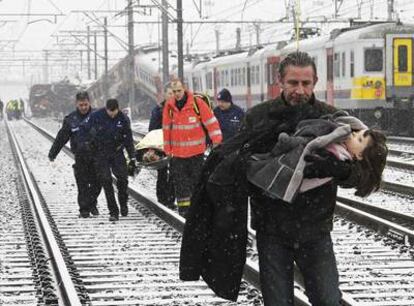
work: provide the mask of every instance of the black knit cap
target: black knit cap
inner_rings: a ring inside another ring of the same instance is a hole
[[[218,93],[217,98],[217,100],[226,101],[226,102],[233,103],[232,98],[232,96],[230,92],[225,88],[224,88]]]

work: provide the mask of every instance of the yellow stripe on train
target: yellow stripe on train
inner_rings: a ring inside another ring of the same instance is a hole
[[[351,99],[366,100],[372,100],[385,99],[385,81],[384,77],[376,77],[365,76],[361,77],[357,77],[353,78],[353,85],[351,91]]]

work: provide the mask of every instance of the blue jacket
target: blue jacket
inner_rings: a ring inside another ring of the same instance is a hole
[[[91,115],[92,109],[86,114],[82,115],[77,109],[65,117],[63,121],[63,124],[57,135],[55,140],[49,152],[49,158],[55,159],[58,154],[65,144],[70,140],[71,151],[76,155],[81,154],[92,154],[90,146],[90,138],[82,136],[79,132],[81,123]]]
[[[162,127],[162,117],[163,107],[165,103],[165,101],[164,101],[160,104],[162,105],[157,105],[152,109],[151,114],[148,131],[151,131],[155,129],[161,129]]]
[[[95,112],[93,112],[87,120],[85,120],[81,127],[84,133],[86,133],[92,137],[95,153],[101,156],[112,156],[118,153],[122,153],[124,147],[127,151],[129,158],[134,158],[134,147],[131,126],[128,117],[120,111],[113,119],[107,113],[105,108],[101,108]]]
[[[238,131],[242,120],[244,116],[244,112],[239,106],[232,104],[228,110],[221,110],[218,106],[214,110],[214,114],[219,122],[223,137],[223,142],[233,137]]]

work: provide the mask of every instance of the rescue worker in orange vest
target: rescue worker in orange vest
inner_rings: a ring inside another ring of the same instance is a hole
[[[197,182],[200,173],[204,158],[204,153],[206,149],[206,132],[213,143],[213,147],[222,142],[222,135],[219,124],[213,113],[206,103],[200,99],[194,97],[192,92],[185,89],[180,80],[176,80],[171,83],[174,96],[166,102],[163,112],[162,120],[163,124],[164,150],[167,155],[171,156],[170,168],[174,184],[179,214],[184,218],[191,203],[190,200],[193,188]]]

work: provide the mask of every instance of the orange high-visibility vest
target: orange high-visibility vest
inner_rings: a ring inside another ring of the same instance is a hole
[[[222,142],[222,136],[219,124],[213,113],[207,105],[200,98],[195,98],[191,92],[186,91],[187,96],[187,100],[183,108],[180,111],[176,106],[176,102],[175,98],[168,100],[165,105],[163,111],[163,126],[164,150],[167,155],[183,158],[191,157],[196,155],[203,154],[206,149],[206,133],[203,128],[203,125],[214,145]],[[199,110],[199,114],[197,114],[194,108],[194,103],[196,103]]]

